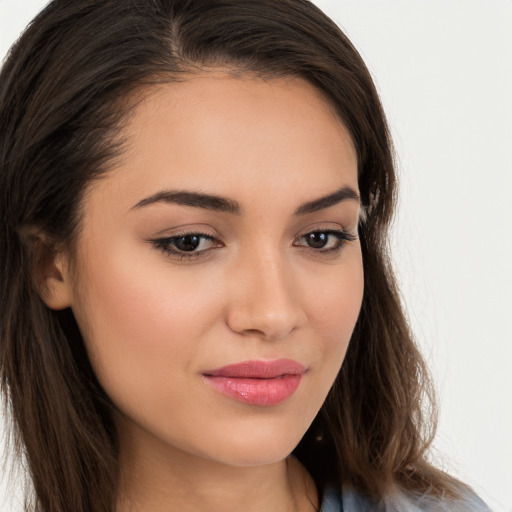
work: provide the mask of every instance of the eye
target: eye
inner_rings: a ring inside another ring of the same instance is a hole
[[[320,252],[328,252],[341,250],[341,249],[348,241],[352,241],[357,238],[353,235],[343,230],[314,230],[299,237],[294,243],[295,246],[305,246],[308,248],[316,250]]]
[[[186,258],[190,259],[201,256],[207,251],[221,245],[219,241],[210,235],[203,233],[186,233],[152,240],[151,241],[155,247],[172,256],[176,256],[181,259]]]

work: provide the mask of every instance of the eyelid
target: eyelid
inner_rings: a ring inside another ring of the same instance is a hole
[[[151,235],[149,240],[169,238],[198,234],[214,238],[222,238],[218,231],[214,229],[209,225],[200,223],[198,224],[187,224],[161,230]]]

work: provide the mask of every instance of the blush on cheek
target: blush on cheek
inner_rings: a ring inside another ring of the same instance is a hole
[[[316,325],[328,337],[337,335],[345,339],[350,338],[360,312],[363,298],[363,279],[362,272],[356,268],[353,273],[351,279],[347,279],[343,282],[329,288],[322,290],[321,299],[316,301],[316,307],[318,312]]]

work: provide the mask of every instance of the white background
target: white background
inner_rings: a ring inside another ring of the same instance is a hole
[[[339,23],[361,53],[376,80],[394,136],[398,154],[401,186],[400,207],[394,233],[394,254],[404,300],[414,329],[434,373],[442,405],[435,461],[473,486],[496,512],[512,512],[512,269],[512,215],[511,210],[512,162],[512,0],[317,0],[317,4]],[[0,57],[23,27],[46,2],[35,0],[0,0]],[[4,505],[5,482],[0,484],[0,512],[12,512],[15,507]]]

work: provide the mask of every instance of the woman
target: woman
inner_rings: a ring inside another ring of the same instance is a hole
[[[2,318],[0,337],[2,384],[16,425],[15,444],[26,457],[37,501],[26,506],[40,511],[281,510],[488,510],[468,488],[428,464],[427,449],[433,435],[433,405],[427,371],[404,319],[386,250],[387,230],[393,210],[395,185],[391,145],[383,112],[368,71],[349,41],[327,17],[306,0],[126,0],[53,1],[32,23],[6,60],[0,81],[1,291]]]

